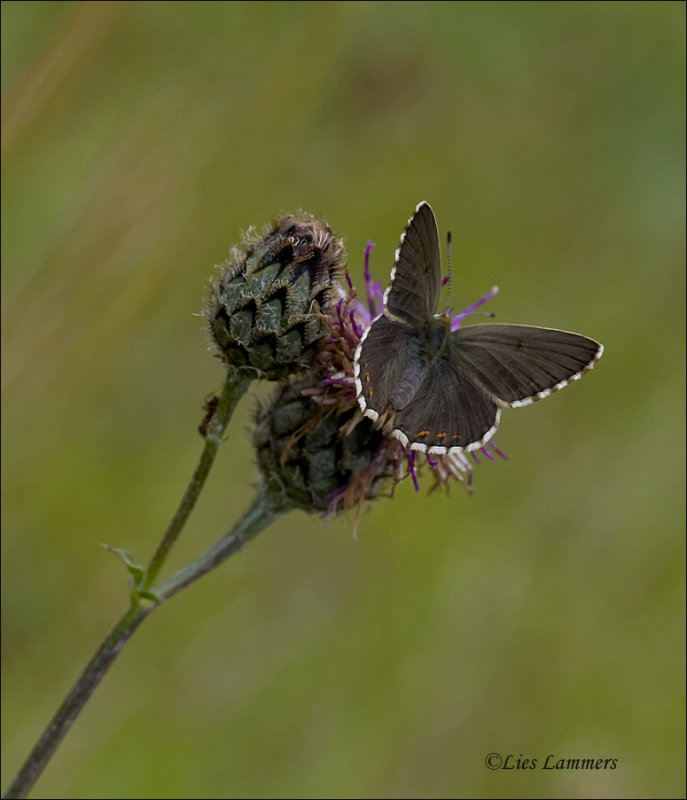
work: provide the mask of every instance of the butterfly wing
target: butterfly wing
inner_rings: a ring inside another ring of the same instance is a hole
[[[419,364],[419,355],[420,341],[409,327],[390,318],[383,313],[368,326],[357,348],[354,363],[354,373],[358,402],[363,412],[374,421],[393,406],[404,374],[410,366]]]
[[[391,280],[384,296],[385,310],[397,318],[415,326],[422,325],[432,318],[437,306],[442,281],[439,236],[434,212],[428,203],[421,202],[407,224],[398,247],[394,266],[391,273]]]
[[[448,358],[439,358],[432,363],[417,393],[410,403],[395,415],[392,435],[399,439],[405,447],[434,454],[444,454],[452,450],[462,450],[467,452],[480,448],[493,436],[499,425],[500,411],[495,402],[463,372],[456,370]]]
[[[433,211],[427,202],[420,202],[407,224],[398,247],[389,285],[384,296],[384,312],[370,323],[357,348],[354,363],[357,398],[362,411],[374,420],[387,411],[406,405],[414,395],[425,371],[419,361],[420,338],[418,334],[433,317],[441,288],[441,269],[438,231]]]
[[[501,324],[481,324],[463,328],[452,334],[450,344],[450,360],[454,369],[480,387],[501,407],[518,407],[528,405],[561,389],[579,378],[594,366],[603,353],[603,346],[590,338],[571,332],[532,326]]]

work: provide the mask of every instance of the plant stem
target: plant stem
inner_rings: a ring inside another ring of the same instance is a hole
[[[165,582],[161,583],[158,590],[152,585],[190,515],[203,488],[222,441],[224,431],[239,400],[246,390],[252,378],[249,374],[230,370],[205,431],[205,446],[199,462],[178,508],[146,572],[142,586],[134,587],[131,606],[103,642],[41,736],[3,798],[25,798],[31,789],[87,701],[135,630],[156,607],[212,569],[241,548],[243,544],[267,526],[277,515],[276,505],[263,493],[258,493],[252,505],[233,529],[211,548]],[[147,600],[150,596],[156,597],[154,603]]]
[[[45,730],[3,798],[25,798],[31,789],[87,701],[133,633],[148,615],[157,607],[216,567],[241,549],[243,545],[267,527],[285,508],[265,492],[259,491],[252,504],[233,528],[226,533],[217,543],[175,574],[152,589],[158,599],[156,603],[147,603],[139,597],[128,610],[106,638]]]
[[[237,552],[258,533],[265,528],[282,513],[288,509],[261,487],[251,505],[237,524],[218,541],[190,563],[156,586],[153,591],[161,604],[192,583],[221,564],[225,560]]]
[[[152,585],[192,511],[203,487],[221,444],[224,431],[239,400],[248,387],[253,377],[242,372],[229,370],[222,392],[219,396],[217,405],[207,426],[205,437],[206,443],[199,462],[177,510],[158,548],[150,562],[143,588],[148,590]]]
[[[21,769],[5,793],[4,798],[25,798],[28,793],[66,734],[88,699],[128,640],[154,606],[146,608],[133,604],[106,638],[61,706],[43,733]]]

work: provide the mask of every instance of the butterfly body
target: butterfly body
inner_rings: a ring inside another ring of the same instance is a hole
[[[388,288],[384,295],[384,310],[368,325],[355,352],[354,369],[357,397],[362,412],[371,419],[383,422],[405,447],[437,454],[478,449],[487,443],[499,426],[501,408],[525,406],[545,397],[571,383],[593,367],[604,348],[592,339],[570,332],[524,325],[483,324],[452,329],[451,316],[434,314],[442,284],[438,233],[433,211],[427,203],[419,203],[402,236]]]

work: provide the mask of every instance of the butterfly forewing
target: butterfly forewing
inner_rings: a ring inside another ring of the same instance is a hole
[[[502,406],[522,406],[543,398],[576,380],[594,365],[603,352],[603,348],[598,342],[581,335],[560,330],[521,325],[497,324],[482,324],[463,328],[451,336],[451,362],[459,374],[464,374],[481,387]]]
[[[436,308],[441,288],[441,267],[439,238],[435,217],[430,205],[424,202],[419,204],[414,214],[410,219],[402,236],[391,277],[391,281],[385,295],[385,309],[394,316],[415,325],[422,325],[432,318]]]

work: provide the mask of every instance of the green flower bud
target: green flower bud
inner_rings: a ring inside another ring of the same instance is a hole
[[[278,385],[267,402],[258,410],[254,439],[261,475],[273,494],[283,496],[284,506],[300,508],[310,513],[349,509],[361,505],[364,499],[373,499],[385,491],[394,472],[395,444],[390,440],[366,418],[351,426],[352,418],[359,413],[353,408],[340,412],[334,408],[320,405],[301,393],[318,385],[315,377],[304,377],[295,381]]]
[[[287,216],[264,228],[260,237],[250,232],[240,249],[233,249],[231,259],[220,267],[220,278],[212,288],[206,310],[211,335],[222,357],[232,367],[253,369],[262,377],[278,380],[307,367],[320,342],[328,333],[321,316],[331,309],[330,293],[344,258],[343,243],[333,235],[327,224],[304,213]]]

